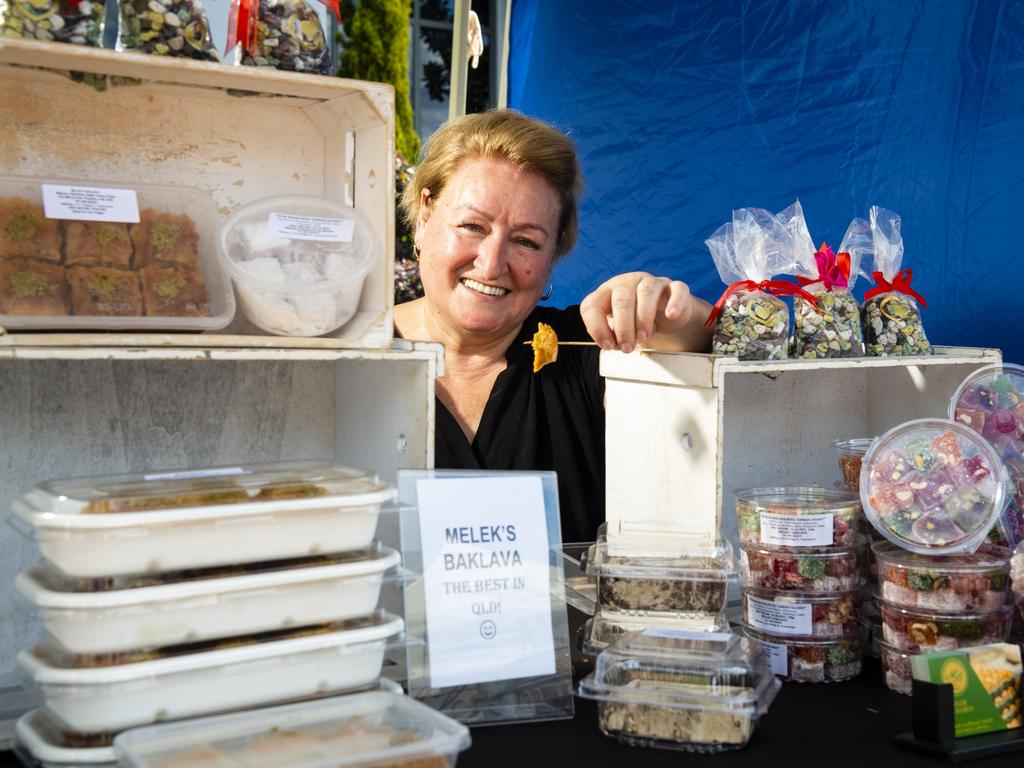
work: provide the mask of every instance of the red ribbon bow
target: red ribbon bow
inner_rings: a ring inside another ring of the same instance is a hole
[[[926,307],[926,302],[923,296],[910,287],[912,272],[909,268],[898,273],[891,283],[885,279],[883,273],[876,271],[871,273],[876,285],[865,293],[864,300],[866,301],[880,294],[896,291],[915,298],[921,307]]]
[[[820,282],[824,285],[825,289],[830,291],[834,288],[848,288],[851,271],[851,255],[846,252],[835,253],[827,243],[823,243],[821,247],[814,255],[818,271],[818,278],[796,277],[801,286],[805,286]]]
[[[235,0],[237,10],[232,8],[234,24],[229,18],[229,27],[227,44],[225,50],[229,51],[233,49],[236,43],[240,43],[248,51],[254,50],[256,43],[256,21],[258,17],[259,0]],[[340,8],[340,0],[319,0],[322,4],[330,10],[340,25],[341,21]]]
[[[797,285],[784,280],[766,280],[759,282],[750,280],[736,282],[730,285],[720,297],[714,306],[705,323],[705,328],[713,325],[723,308],[726,300],[730,294],[740,291],[760,291],[778,296],[785,295],[798,295],[813,305],[817,306],[817,298]]]

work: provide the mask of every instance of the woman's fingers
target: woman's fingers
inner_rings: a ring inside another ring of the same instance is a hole
[[[590,336],[604,349],[620,349],[627,353],[659,333],[674,331],[685,324],[690,307],[690,289],[684,282],[642,273],[628,273],[611,278],[584,299],[581,305],[581,314]]]

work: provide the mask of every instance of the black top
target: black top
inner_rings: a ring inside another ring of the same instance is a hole
[[[538,306],[524,322],[519,335],[506,351],[507,366],[496,379],[487,402],[473,444],[469,443],[453,415],[438,400],[436,412],[436,468],[456,469],[529,470],[553,470],[557,473],[563,541],[592,541],[604,516],[605,487],[604,466],[604,382],[599,374],[598,347],[559,347],[557,361],[533,374],[533,348],[522,342],[531,340],[539,321],[551,325],[560,340],[590,341],[577,305],[563,310]]]

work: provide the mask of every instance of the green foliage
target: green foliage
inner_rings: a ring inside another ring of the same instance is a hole
[[[408,67],[409,19],[412,0],[359,0],[352,15],[343,17],[346,26],[343,35],[347,39],[341,58],[340,76],[362,80],[389,83],[395,88],[396,111],[396,150],[411,162],[417,162],[419,150],[419,138],[415,132],[410,97],[410,87]]]

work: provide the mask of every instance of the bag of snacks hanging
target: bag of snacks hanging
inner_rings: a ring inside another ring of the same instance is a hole
[[[226,51],[234,50],[233,63],[249,66],[267,66],[282,70],[330,75],[333,69],[327,38],[316,10],[304,0],[232,0]],[[337,0],[323,0],[326,5],[340,22],[340,14]]]
[[[219,57],[211,39],[208,22],[200,0],[118,0],[119,18],[117,50],[189,58],[208,61],[219,61]]]
[[[870,245],[870,232],[864,219],[855,219],[848,229],[838,254],[825,242],[816,250],[806,224],[801,204],[797,201],[779,215],[793,236],[795,276],[800,285],[818,300],[815,305],[798,296],[794,296],[794,325],[790,354],[796,358],[831,358],[864,356],[864,347],[859,305],[851,293],[858,271],[865,244]]]
[[[737,356],[742,359],[782,359],[786,357],[789,333],[789,309],[779,297],[785,295],[801,295],[814,304],[815,298],[793,283],[771,279],[774,275],[792,271],[792,238],[781,219],[763,209],[750,208],[733,211],[733,220],[719,228],[706,242],[721,278],[728,286],[710,313],[706,324],[715,326],[712,344],[713,354]]]
[[[103,38],[105,7],[103,0],[0,0],[0,36],[29,38],[46,41],[66,42],[101,47]]]
[[[926,307],[925,299],[911,287],[912,270],[907,269],[900,271],[904,250],[901,233],[901,220],[897,214],[874,205],[870,210],[870,225],[874,258],[874,269],[872,276],[876,285],[864,294],[863,323],[866,351],[870,356],[911,355],[933,354],[933,350],[925,334],[919,306]]]

